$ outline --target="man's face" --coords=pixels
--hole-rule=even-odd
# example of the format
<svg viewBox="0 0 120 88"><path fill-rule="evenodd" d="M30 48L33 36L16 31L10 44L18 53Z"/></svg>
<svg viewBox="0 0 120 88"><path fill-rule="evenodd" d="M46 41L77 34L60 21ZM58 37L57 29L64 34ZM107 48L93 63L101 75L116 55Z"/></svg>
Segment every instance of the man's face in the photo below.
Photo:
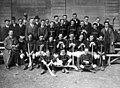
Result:
<svg viewBox="0 0 120 88"><path fill-rule="evenodd" d="M61 20L60 23L63 24L64 24L64 20Z"/></svg>
<svg viewBox="0 0 120 88"><path fill-rule="evenodd" d="M105 23L105 27L108 28L109 26L109 24L107 23Z"/></svg>
<svg viewBox="0 0 120 88"><path fill-rule="evenodd" d="M80 24L82 26L84 26L84 22L81 21Z"/></svg>
<svg viewBox="0 0 120 88"><path fill-rule="evenodd" d="M70 34L69 36L72 40L74 38L74 34Z"/></svg>
<svg viewBox="0 0 120 88"><path fill-rule="evenodd" d="M39 22L39 19L35 19L35 22Z"/></svg>
<svg viewBox="0 0 120 88"><path fill-rule="evenodd" d="M39 39L40 41L43 40L43 36L39 36Z"/></svg>
<svg viewBox="0 0 120 88"><path fill-rule="evenodd" d="M63 38L63 35L61 34L59 34L58 38L61 39Z"/></svg>
<svg viewBox="0 0 120 88"><path fill-rule="evenodd" d="M67 16L63 16L63 19L66 20L67 20Z"/></svg>
<svg viewBox="0 0 120 88"><path fill-rule="evenodd" d="M46 51L46 55L49 57L50 56L50 52L48 51Z"/></svg>
<svg viewBox="0 0 120 88"><path fill-rule="evenodd" d="M34 19L30 19L30 23L33 24L34 24Z"/></svg>
<svg viewBox="0 0 120 88"><path fill-rule="evenodd" d="M48 24L49 24L49 20L46 20L45 23Z"/></svg>
<svg viewBox="0 0 120 88"><path fill-rule="evenodd" d="M84 21L87 22L88 22L89 18L85 17Z"/></svg>
<svg viewBox="0 0 120 88"><path fill-rule="evenodd" d="M100 36L99 39L101 41L104 39L102 38L104 37Z"/></svg>
<svg viewBox="0 0 120 88"><path fill-rule="evenodd" d="M23 23L22 19L19 19L19 24L22 24Z"/></svg>
<svg viewBox="0 0 120 88"><path fill-rule="evenodd" d="M41 25L44 25L45 23L45 21L41 21Z"/></svg>
<svg viewBox="0 0 120 88"><path fill-rule="evenodd" d="M77 15L73 15L73 19L76 19L77 17Z"/></svg>
<svg viewBox="0 0 120 88"><path fill-rule="evenodd" d="M54 23L52 21L50 24L51 29L54 25Z"/></svg>
<svg viewBox="0 0 120 88"><path fill-rule="evenodd" d="M11 20L11 21L14 25L15 21L15 20Z"/></svg>
<svg viewBox="0 0 120 88"><path fill-rule="evenodd" d="M97 25L93 25L93 28L96 29L97 29Z"/></svg>
<svg viewBox="0 0 120 88"><path fill-rule="evenodd" d="M49 37L49 41L52 42L53 41L53 37Z"/></svg>
<svg viewBox="0 0 120 88"><path fill-rule="evenodd" d="M55 17L55 21L58 21L59 19L59 17Z"/></svg>
<svg viewBox="0 0 120 88"><path fill-rule="evenodd" d="M83 39L83 35L80 35L79 38L79 40L82 40Z"/></svg>
<svg viewBox="0 0 120 88"><path fill-rule="evenodd" d="M65 50L61 50L60 55L65 55Z"/></svg>
<svg viewBox="0 0 120 88"><path fill-rule="evenodd" d="M6 25L10 25L10 22L8 21L5 22Z"/></svg>
<svg viewBox="0 0 120 88"><path fill-rule="evenodd" d="M100 22L100 18L97 18L96 21L98 24Z"/></svg>
<svg viewBox="0 0 120 88"><path fill-rule="evenodd" d="M11 29L8 34L10 35L8 36L13 36L13 31Z"/></svg>
<svg viewBox="0 0 120 88"><path fill-rule="evenodd" d="M94 38L92 34L90 37L90 41L93 41Z"/></svg>

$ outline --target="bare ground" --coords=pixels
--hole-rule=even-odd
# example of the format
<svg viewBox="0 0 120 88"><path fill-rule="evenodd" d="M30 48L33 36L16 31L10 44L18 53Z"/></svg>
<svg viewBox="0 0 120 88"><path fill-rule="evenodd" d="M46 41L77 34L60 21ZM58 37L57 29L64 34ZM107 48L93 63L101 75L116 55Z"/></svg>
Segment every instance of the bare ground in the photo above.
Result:
<svg viewBox="0 0 120 88"><path fill-rule="evenodd" d="M40 75L40 73L41 69L35 69L32 71L26 70L25 72L20 66L19 68L15 67L11 68L11 70L10 71L6 69L5 69L4 65L0 65L0 88L120 88L120 65L118 64L114 64L116 65L112 65L108 67L107 67L105 71L100 71L94 74L95 73L86 72L82 72L70 71L70 73L68 74L63 73L60 71L57 72L57 77L54 77L50 76L49 72L43 75Z"/></svg>

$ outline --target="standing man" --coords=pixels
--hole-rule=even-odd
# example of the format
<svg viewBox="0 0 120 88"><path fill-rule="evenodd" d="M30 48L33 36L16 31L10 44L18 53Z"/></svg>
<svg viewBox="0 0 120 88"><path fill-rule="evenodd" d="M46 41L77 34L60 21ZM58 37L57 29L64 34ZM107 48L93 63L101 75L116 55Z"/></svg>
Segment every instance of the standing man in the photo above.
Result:
<svg viewBox="0 0 120 88"><path fill-rule="evenodd" d="M32 34L35 40L37 37L37 26L35 25L34 18L30 18L29 23L26 27L25 34L26 39L28 37L26 36L30 33L32 33Z"/></svg>
<svg viewBox="0 0 120 88"><path fill-rule="evenodd" d="M75 24L78 29L80 22L80 21L77 17L77 13L73 13L72 16L74 18L70 19L75 21Z"/></svg>
<svg viewBox="0 0 120 88"><path fill-rule="evenodd" d="M8 35L8 34L10 27L10 21L11 20L7 19L3 22L5 22L5 26L3 28L1 32L2 34L2 42Z"/></svg>
<svg viewBox="0 0 120 88"><path fill-rule="evenodd" d="M88 36L86 37L89 37L89 33L91 32L92 26L90 22L89 23L89 18L90 17L86 16L84 18L85 28L86 32L87 30Z"/></svg>
<svg viewBox="0 0 120 88"><path fill-rule="evenodd" d="M18 20L18 29L20 32L20 36L18 37L23 36L25 37L25 31L26 27L27 26L23 25L23 20L24 19L20 18Z"/></svg>
<svg viewBox="0 0 120 88"><path fill-rule="evenodd" d="M106 53L114 53L115 52L114 47L114 34L111 28L110 27L108 22L105 22L104 25L105 26L101 31L101 32L104 36L103 41L104 39L105 52Z"/></svg>
<svg viewBox="0 0 120 88"><path fill-rule="evenodd" d="M94 23L92 24L96 23L97 24L97 28L100 32L104 26L102 26L104 25L99 22L101 21L100 17L96 17L96 19Z"/></svg>
<svg viewBox="0 0 120 88"><path fill-rule="evenodd" d="M45 20L41 20L41 25L38 29L38 36L44 35L43 36L44 40L46 40L48 36L48 31L46 27L45 26Z"/></svg>
<svg viewBox="0 0 120 88"><path fill-rule="evenodd" d="M13 61L14 60L15 61L15 65L18 66L19 50L18 48L19 46L17 39L14 37L13 36L13 30L9 30L9 31L8 35L9 33L8 37L5 38L4 43L5 51L4 49L3 58L7 69L8 68L9 69L11 64Z"/></svg>
<svg viewBox="0 0 120 88"><path fill-rule="evenodd" d="M16 37L18 39L20 35L20 31L18 27L20 26L16 23L16 18L14 17L12 17L10 28L10 30L13 30L14 34L13 33L14 37Z"/></svg>

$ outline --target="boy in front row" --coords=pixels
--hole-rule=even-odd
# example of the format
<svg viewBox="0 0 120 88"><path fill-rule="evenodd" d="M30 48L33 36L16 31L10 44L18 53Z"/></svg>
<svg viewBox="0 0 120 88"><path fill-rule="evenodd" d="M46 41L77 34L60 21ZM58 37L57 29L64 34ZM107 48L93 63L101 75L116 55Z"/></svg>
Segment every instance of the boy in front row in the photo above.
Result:
<svg viewBox="0 0 120 88"><path fill-rule="evenodd" d="M80 58L81 63L80 67L82 71L94 71L95 73L95 67L96 67L93 63L93 58L92 53L91 55L86 47L85 52L85 54L82 54Z"/></svg>

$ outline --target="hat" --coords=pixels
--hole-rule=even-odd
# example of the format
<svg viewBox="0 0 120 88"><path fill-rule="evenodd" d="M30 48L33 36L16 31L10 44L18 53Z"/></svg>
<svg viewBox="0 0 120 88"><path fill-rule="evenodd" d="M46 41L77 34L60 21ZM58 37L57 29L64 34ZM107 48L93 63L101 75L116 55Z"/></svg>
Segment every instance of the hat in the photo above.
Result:
<svg viewBox="0 0 120 88"><path fill-rule="evenodd" d="M5 19L4 22L8 21L9 22L11 21L9 19Z"/></svg>
<svg viewBox="0 0 120 88"><path fill-rule="evenodd" d="M35 19L40 19L39 16L35 16L34 20Z"/></svg>

